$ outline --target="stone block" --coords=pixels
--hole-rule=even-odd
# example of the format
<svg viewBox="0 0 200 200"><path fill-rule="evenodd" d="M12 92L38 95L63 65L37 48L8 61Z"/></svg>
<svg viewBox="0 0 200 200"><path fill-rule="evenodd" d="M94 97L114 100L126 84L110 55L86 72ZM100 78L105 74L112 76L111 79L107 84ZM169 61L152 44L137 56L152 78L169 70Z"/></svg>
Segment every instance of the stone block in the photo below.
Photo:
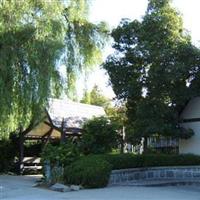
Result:
<svg viewBox="0 0 200 200"><path fill-rule="evenodd" d="M71 192L72 191L79 191L81 188L81 186L79 185L70 185Z"/></svg>
<svg viewBox="0 0 200 200"><path fill-rule="evenodd" d="M182 171L178 171L178 169L175 173L175 177L181 179L179 178L183 178L183 172Z"/></svg>
<svg viewBox="0 0 200 200"><path fill-rule="evenodd" d="M193 177L198 178L200 177L200 173L198 172L194 172L193 175Z"/></svg>
<svg viewBox="0 0 200 200"><path fill-rule="evenodd" d="M166 177L169 178L170 178L174 177L174 172L172 171L167 171L166 173Z"/></svg>
<svg viewBox="0 0 200 200"><path fill-rule="evenodd" d="M61 192L67 192L71 191L71 188L65 185L58 183L55 184L50 187L51 190Z"/></svg>
<svg viewBox="0 0 200 200"><path fill-rule="evenodd" d="M128 181L130 181L134 180L134 175L132 174L130 174L128 178Z"/></svg>
<svg viewBox="0 0 200 200"><path fill-rule="evenodd" d="M146 180L146 173L144 172L140 172L140 179L144 180L145 178Z"/></svg>
<svg viewBox="0 0 200 200"><path fill-rule="evenodd" d="M140 176L140 174L139 173L135 173L135 180L139 180Z"/></svg>
<svg viewBox="0 0 200 200"><path fill-rule="evenodd" d="M185 177L187 178L191 178L192 177L192 173L190 171L186 171L188 172L185 172Z"/></svg>
<svg viewBox="0 0 200 200"><path fill-rule="evenodd" d="M147 173L149 174L147 175L148 179L153 179L154 177L154 173L152 171Z"/></svg>
<svg viewBox="0 0 200 200"><path fill-rule="evenodd" d="M164 178L165 176L165 171L162 171L161 169L160 174L160 178Z"/></svg>

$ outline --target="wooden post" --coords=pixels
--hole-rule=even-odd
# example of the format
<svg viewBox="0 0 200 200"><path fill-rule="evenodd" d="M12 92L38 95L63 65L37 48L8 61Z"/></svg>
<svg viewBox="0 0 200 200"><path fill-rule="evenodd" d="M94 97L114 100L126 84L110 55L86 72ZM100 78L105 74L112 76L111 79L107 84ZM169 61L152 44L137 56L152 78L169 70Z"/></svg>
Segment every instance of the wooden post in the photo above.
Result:
<svg viewBox="0 0 200 200"><path fill-rule="evenodd" d="M44 136L43 135L41 141L42 139L42 145L45 146L46 146L46 144L50 141L51 135L54 129L51 127L50 130L45 133Z"/></svg>
<svg viewBox="0 0 200 200"><path fill-rule="evenodd" d="M19 163L19 170L20 174L23 174L24 166L23 162L24 156L24 144L25 138L24 140L24 135L21 130L20 128L19 139L20 150Z"/></svg>
<svg viewBox="0 0 200 200"><path fill-rule="evenodd" d="M64 129L64 120L63 118L61 125L61 138L60 142L63 143L65 143L66 139L66 135Z"/></svg>

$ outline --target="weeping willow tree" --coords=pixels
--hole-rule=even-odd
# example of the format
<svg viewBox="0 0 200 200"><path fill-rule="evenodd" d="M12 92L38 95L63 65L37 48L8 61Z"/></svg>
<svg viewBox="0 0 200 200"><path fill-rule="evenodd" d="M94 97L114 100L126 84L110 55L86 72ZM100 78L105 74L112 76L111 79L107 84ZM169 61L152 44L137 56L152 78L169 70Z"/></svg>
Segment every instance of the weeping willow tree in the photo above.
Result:
<svg viewBox="0 0 200 200"><path fill-rule="evenodd" d="M94 64L100 59L101 49L103 45L102 35L107 33L103 24L97 25L92 24L87 21L88 5L85 0L69 0L66 5L63 1L25 0L14 0L8 1L4 0L0 0L0 100L1 104L0 109L0 129L1 133L15 130L21 126L26 127L37 118L47 104L47 100L53 91L60 91L62 88L62 80L58 71L58 63L61 59L65 62L68 79L68 89L73 84L78 72L84 70L85 65L87 70L90 65Z"/></svg>
<svg viewBox="0 0 200 200"><path fill-rule="evenodd" d="M70 98L74 98L76 94L76 81L78 76L84 72L84 75L87 76L90 71L98 64L102 63L102 50L108 38L108 29L107 25L103 22L96 24L91 23L88 18L89 16L89 10L90 2L87 0L75 0L71 1L68 1L68 5L64 13L65 18L67 22L67 26L68 30L65 39L65 52L63 58L63 60L67 67L67 82L68 80L67 88L67 92Z"/></svg>
<svg viewBox="0 0 200 200"><path fill-rule="evenodd" d="M55 62L59 57L64 44L64 22L62 18L62 13L63 9L62 4L56 1L49 3L45 1L27 1L23 0L17 1L6 1L2 0L0 3L0 100L1 104L0 109L0 125L1 131L15 130L20 125L26 126L42 108L46 102L47 98L50 94L51 88L50 90L51 81L59 81L59 75L55 67Z"/></svg>

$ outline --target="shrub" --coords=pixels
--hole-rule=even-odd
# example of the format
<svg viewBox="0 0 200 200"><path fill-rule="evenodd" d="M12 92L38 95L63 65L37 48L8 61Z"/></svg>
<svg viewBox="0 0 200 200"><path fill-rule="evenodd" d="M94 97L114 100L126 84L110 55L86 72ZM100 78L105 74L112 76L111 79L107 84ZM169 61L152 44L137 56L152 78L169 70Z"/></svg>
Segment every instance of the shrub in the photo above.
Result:
<svg viewBox="0 0 200 200"><path fill-rule="evenodd" d="M69 165L73 162L79 158L79 152L77 147L73 144L68 142L69 143L64 144L60 144L55 146L51 144L48 144L43 150L42 154L41 154L43 166L43 173L47 182L52 183L52 184L56 182L63 182L63 171L65 166ZM48 162L50 165L50 171L48 171L46 166L44 165Z"/></svg>
<svg viewBox="0 0 200 200"><path fill-rule="evenodd" d="M14 166L14 159L16 155L16 150L14 148L13 143L8 140L1 140L0 143L0 172L7 172L13 168Z"/></svg>
<svg viewBox="0 0 200 200"><path fill-rule="evenodd" d="M169 166L177 166L196 165L200 165L200 156L190 154L184 155L178 155L160 154L144 155L124 154L117 154L115 155L100 155L101 158L104 159L112 165L112 170L119 169L133 168L142 167L150 167Z"/></svg>
<svg viewBox="0 0 200 200"><path fill-rule="evenodd" d="M43 150L41 155L42 159L42 162L49 161L52 167L58 164L61 166L65 166L69 165L77 159L79 158L79 152L77 147L73 144L69 142L68 143L62 144L60 144L55 146L51 144L48 144Z"/></svg>
<svg viewBox="0 0 200 200"><path fill-rule="evenodd" d="M65 167L64 178L65 183L70 184L76 184L81 185L87 188L97 188L104 187L108 184L109 177L111 170L111 166L108 162L101 158L97 156L87 156L87 157L80 158L82 159L76 161L69 166Z"/></svg>
<svg viewBox="0 0 200 200"><path fill-rule="evenodd" d="M115 124L110 122L107 118L103 117L99 117L91 119L84 124L83 129L84 130L82 138L81 137L80 148L81 150L85 155L93 153L93 154L106 153L111 151L114 146L115 148L117 141L117 127Z"/></svg>
<svg viewBox="0 0 200 200"><path fill-rule="evenodd" d="M108 155L102 155L103 158L112 165L112 169L120 169L133 168L142 167L143 163L143 161L140 156L137 156L133 154L116 154L110 155L110 154Z"/></svg>

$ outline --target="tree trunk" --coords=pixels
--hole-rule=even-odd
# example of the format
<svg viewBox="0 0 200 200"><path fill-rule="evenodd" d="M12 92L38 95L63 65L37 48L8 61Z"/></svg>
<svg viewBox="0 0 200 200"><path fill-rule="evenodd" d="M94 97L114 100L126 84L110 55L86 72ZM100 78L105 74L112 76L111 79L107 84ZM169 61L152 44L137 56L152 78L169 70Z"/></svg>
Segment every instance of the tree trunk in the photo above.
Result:
<svg viewBox="0 0 200 200"><path fill-rule="evenodd" d="M143 146L143 154L146 154L147 152L147 137L144 137Z"/></svg>

